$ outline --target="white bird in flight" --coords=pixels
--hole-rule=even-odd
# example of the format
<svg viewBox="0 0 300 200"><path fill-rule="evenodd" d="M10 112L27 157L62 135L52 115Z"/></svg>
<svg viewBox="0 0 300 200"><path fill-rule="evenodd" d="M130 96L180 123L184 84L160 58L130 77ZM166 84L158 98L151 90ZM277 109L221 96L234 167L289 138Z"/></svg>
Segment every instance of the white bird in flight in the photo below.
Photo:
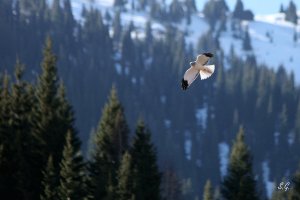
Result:
<svg viewBox="0 0 300 200"><path fill-rule="evenodd" d="M209 78L212 74L213 74L215 69L215 65L205 65L208 63L209 59L213 57L213 54L211 53L204 53L199 55L198 54L196 61L190 62L190 66L192 66L185 72L181 85L183 90L186 90L198 76L199 74L201 79L202 80Z"/></svg>

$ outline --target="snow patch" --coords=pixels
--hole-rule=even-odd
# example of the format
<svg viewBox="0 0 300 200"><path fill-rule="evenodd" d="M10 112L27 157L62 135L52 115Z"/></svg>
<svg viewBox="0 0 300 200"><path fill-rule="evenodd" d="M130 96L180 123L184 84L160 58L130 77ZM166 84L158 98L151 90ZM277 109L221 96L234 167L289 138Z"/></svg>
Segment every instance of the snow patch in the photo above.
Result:
<svg viewBox="0 0 300 200"><path fill-rule="evenodd" d="M188 131L186 131L185 134L184 147L185 155L187 160L191 160L191 154L192 146L191 133Z"/></svg>
<svg viewBox="0 0 300 200"><path fill-rule="evenodd" d="M119 75L123 74L122 73L122 68L120 64L118 63L116 63L115 66L116 71L118 74Z"/></svg>
<svg viewBox="0 0 300 200"><path fill-rule="evenodd" d="M207 113L207 106L202 107L204 108L200 108L196 110L196 112L195 116L197 120L197 125L201 126L204 129L206 129Z"/></svg>
<svg viewBox="0 0 300 200"><path fill-rule="evenodd" d="M132 77L131 80L132 84L134 84L135 85L137 81L135 77Z"/></svg>
<svg viewBox="0 0 300 200"><path fill-rule="evenodd" d="M165 95L161 95L160 100L162 104L165 104L166 102L166 96Z"/></svg>
<svg viewBox="0 0 300 200"><path fill-rule="evenodd" d="M288 141L288 143L290 146L294 143L295 139L295 133L294 132L290 132L288 135L288 140L287 138Z"/></svg>
<svg viewBox="0 0 300 200"><path fill-rule="evenodd" d="M274 135L274 141L275 145L278 145L279 141L279 137L280 133L279 132L275 132Z"/></svg>
<svg viewBox="0 0 300 200"><path fill-rule="evenodd" d="M220 167L220 171L221 177L222 177L226 176L227 172L227 169L229 161L229 146L226 142L222 142L218 144L219 151Z"/></svg>
<svg viewBox="0 0 300 200"><path fill-rule="evenodd" d="M164 122L166 128L169 129L171 126L171 120L167 119L165 119Z"/></svg>
<svg viewBox="0 0 300 200"><path fill-rule="evenodd" d="M268 161L263 161L265 162L262 162L263 179L264 184L265 184L267 196L269 198L271 198L273 192L274 186L274 182L269 181L270 173L270 169Z"/></svg>

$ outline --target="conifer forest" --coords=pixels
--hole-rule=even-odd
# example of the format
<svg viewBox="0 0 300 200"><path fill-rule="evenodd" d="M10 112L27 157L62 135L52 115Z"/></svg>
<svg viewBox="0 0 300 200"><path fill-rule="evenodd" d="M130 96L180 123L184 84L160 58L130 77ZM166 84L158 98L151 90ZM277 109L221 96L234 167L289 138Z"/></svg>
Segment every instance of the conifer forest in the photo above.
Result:
<svg viewBox="0 0 300 200"><path fill-rule="evenodd" d="M259 60L263 55L256 54L257 47L253 37L253 30L243 25L255 21L255 10L248 9L244 4L244 0L237 0L233 10L228 6L226 0L206 0L203 7L196 6L198 0L5 0L0 0L0 200L230 200L300 200L300 80L300 75L291 70L287 70L286 63L279 63L275 68ZM213 52L212 62L216 67L215 73L207 80L197 79L186 92L181 89L181 80L191 61L204 52ZM289 38L292 49L300 45L299 13L293 0L277 6L279 14L290 27L296 27ZM199 20L208 29L197 37L191 37L191 28ZM267 32L264 37L272 48L279 48L271 32ZM229 35L241 44L240 49L233 44L224 45L224 36ZM111 1L111 7L97 7L92 4ZM79 2L85 2L79 12L73 8ZM148 20L141 27L137 19L144 17ZM291 56L289 64L298 67ZM128 15L134 16L126 24ZM195 26L195 32L203 28ZM282 49L283 54L290 53Z"/></svg>

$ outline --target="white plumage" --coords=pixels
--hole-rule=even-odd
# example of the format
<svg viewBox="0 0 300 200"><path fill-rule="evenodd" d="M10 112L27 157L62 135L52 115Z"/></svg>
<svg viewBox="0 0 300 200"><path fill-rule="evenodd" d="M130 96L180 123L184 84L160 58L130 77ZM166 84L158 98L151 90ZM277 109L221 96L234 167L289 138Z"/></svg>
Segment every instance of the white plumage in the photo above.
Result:
<svg viewBox="0 0 300 200"><path fill-rule="evenodd" d="M202 54L197 56L197 57L196 61L190 63L190 65L191 67L186 71L182 80L182 89L185 90L193 83L196 78L200 75L201 80L207 79L208 78L214 73L215 69L215 65L205 65L208 63L209 59L213 57L213 54L209 53L204 53Z"/></svg>

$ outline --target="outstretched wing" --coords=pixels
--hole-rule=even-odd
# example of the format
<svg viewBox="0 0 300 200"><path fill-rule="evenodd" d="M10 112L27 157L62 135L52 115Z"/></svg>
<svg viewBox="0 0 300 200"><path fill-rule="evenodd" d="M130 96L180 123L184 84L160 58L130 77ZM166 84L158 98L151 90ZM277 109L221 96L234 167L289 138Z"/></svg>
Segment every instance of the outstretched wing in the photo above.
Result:
<svg viewBox="0 0 300 200"><path fill-rule="evenodd" d="M199 70L195 69L194 67L190 67L185 73L182 82L183 80L183 90L185 85L186 88L191 85L193 81L197 78L199 74Z"/></svg>
<svg viewBox="0 0 300 200"><path fill-rule="evenodd" d="M208 78L214 73L215 69L215 65L206 65L208 66L203 66L201 69L199 75L200 73L201 80L207 79Z"/></svg>
<svg viewBox="0 0 300 200"><path fill-rule="evenodd" d="M208 62L210 58L206 56L203 54L199 55L198 54L196 61L197 64L203 66L201 65L206 65Z"/></svg>

